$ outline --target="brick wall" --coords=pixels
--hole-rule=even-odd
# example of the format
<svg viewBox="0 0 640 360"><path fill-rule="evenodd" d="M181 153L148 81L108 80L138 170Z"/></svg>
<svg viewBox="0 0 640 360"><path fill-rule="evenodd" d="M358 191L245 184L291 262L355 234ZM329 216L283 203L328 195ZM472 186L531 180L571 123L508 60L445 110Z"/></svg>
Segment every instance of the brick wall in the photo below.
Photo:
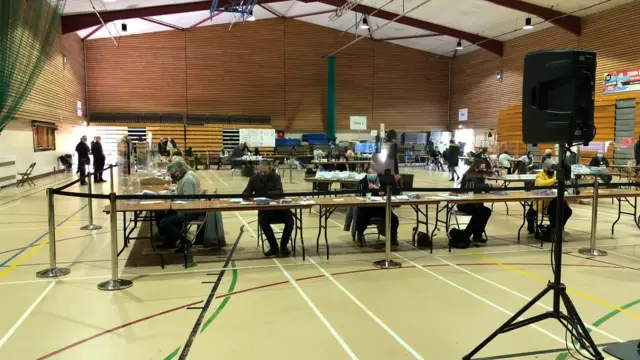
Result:
<svg viewBox="0 0 640 360"><path fill-rule="evenodd" d="M295 20L268 19L245 24L236 24L229 32L228 25L200 27L187 32L171 31L122 37L117 48L109 38L86 41L88 96L90 112L166 112L195 114L270 115L275 129L306 131L322 130L326 105L327 61L324 56L352 41L354 36L340 36L336 30ZM337 129L349 129L349 115L367 115L369 129L376 129L384 122L387 129L415 130L442 129L447 126L449 61L445 59L434 60L432 54L389 43L364 39L336 55Z"/></svg>
<svg viewBox="0 0 640 360"><path fill-rule="evenodd" d="M451 112L450 118L452 128L458 125L457 117L458 109L469 108L469 120L464 124L473 127L497 127L498 111L507 109L509 106L522 104L522 73L525 54L536 50L578 48L597 52L596 99L614 96L629 98L639 94L628 93L621 95L602 95L602 80L605 72L629 67L640 66L640 54L635 43L640 36L640 3L632 3L601 12L582 19L582 35L578 37L558 27L552 27L504 42L504 57L500 58L483 50L479 50L459 56L452 61ZM495 71L503 71L503 82L496 81Z"/></svg>

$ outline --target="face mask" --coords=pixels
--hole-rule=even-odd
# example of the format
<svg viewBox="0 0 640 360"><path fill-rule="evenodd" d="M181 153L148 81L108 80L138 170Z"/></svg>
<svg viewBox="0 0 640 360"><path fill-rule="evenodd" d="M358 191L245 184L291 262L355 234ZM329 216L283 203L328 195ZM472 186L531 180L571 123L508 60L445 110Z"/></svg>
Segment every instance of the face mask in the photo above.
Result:
<svg viewBox="0 0 640 360"><path fill-rule="evenodd" d="M546 173L549 177L553 177L553 176L555 172L554 170L547 170Z"/></svg>
<svg viewBox="0 0 640 360"><path fill-rule="evenodd" d="M367 180L371 182L372 182L376 181L377 177L377 174L367 174Z"/></svg>

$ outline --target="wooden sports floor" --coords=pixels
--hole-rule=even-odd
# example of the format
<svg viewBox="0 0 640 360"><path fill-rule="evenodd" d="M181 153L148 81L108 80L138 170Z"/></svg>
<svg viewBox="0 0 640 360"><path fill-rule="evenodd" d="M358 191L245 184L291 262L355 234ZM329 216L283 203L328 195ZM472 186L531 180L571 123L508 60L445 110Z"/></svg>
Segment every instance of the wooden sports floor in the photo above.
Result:
<svg viewBox="0 0 640 360"><path fill-rule="evenodd" d="M382 243L370 234L365 249L353 246L350 233L343 232L344 212L336 211L330 221L331 258L327 262L323 245L316 254L317 213L304 212L307 261L303 262L299 251L296 258L265 259L256 245L256 212L227 212L223 214L227 242L231 245L245 225L240 243L190 349L188 359L460 359L543 288L551 276L549 244L543 248L528 234L519 245L515 237L522 218L519 206L512 203L509 217L503 204L496 204L487 231L490 241L484 246L447 252L443 230L434 239L436 249L432 255L412 247L410 237L414 214L410 208L395 211L400 218L400 245L391 255L404 266L397 270L376 270L371 263L383 258ZM0 190L0 338L0 360L42 359L178 359L209 293L216 276L227 257L227 250L217 253L194 251L191 260L196 264L184 270L181 255L167 253L169 266L162 270L147 241L134 242L120 257L121 277L135 281L130 289L114 292L99 291L96 285L110 277L110 244L108 217L101 211L105 202L95 200L95 222L104 229L90 232L78 229L88 221L85 199L56 197L57 256L60 266L71 268L71 274L58 280L36 279L35 272L48 267L47 209L45 188L64 184L73 178L64 174L36 180L38 188L7 188ZM578 249L588 245L591 225L591 205L570 204L575 211L567 226L563 273L569 292L585 322L593 325L593 337L599 345L640 338L640 232L630 216L623 216L612 239L610 229L618 209L608 199L599 203L597 242L610 255L591 259L577 254ZM565 330L556 322L549 321L500 336L475 358L482 359L571 359L566 353ZM225 193L239 193L247 179L222 171L199 171L203 187ZM414 186L452 186L445 174L416 168L405 170L416 174ZM294 185L284 180L285 191L310 190L311 185L302 181L302 172L294 173ZM545 297L530 313L535 314L550 310L552 297ZM109 192L109 183L97 185L96 192ZM86 191L75 186L69 191Z"/></svg>

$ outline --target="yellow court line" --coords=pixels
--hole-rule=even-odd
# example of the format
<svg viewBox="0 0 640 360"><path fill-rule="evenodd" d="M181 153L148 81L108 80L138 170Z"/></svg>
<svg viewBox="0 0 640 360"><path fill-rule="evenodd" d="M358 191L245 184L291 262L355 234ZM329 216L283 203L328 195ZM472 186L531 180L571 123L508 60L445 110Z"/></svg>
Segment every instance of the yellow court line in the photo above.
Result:
<svg viewBox="0 0 640 360"><path fill-rule="evenodd" d="M45 245L49 243L48 235L46 238L45 236L45 241L41 243L34 247L15 261L7 268L0 272L0 278L4 277L8 273L13 270L19 265L28 259L34 254L41 248ZM68 228L71 224L75 222L77 213L73 217L73 218L68 221L61 227L56 230L56 233L61 233Z"/></svg>
<svg viewBox="0 0 640 360"><path fill-rule="evenodd" d="M498 261L481 255L465 249L463 251L476 257L487 262L497 265L507 270L513 271L520 274L545 284L549 281L547 280L525 271L514 267L509 265L504 264ZM640 319L640 314L626 310L615 305L609 303L605 301L572 289L568 288L567 289L568 292L576 295L588 300L604 306L609 308L631 316Z"/></svg>

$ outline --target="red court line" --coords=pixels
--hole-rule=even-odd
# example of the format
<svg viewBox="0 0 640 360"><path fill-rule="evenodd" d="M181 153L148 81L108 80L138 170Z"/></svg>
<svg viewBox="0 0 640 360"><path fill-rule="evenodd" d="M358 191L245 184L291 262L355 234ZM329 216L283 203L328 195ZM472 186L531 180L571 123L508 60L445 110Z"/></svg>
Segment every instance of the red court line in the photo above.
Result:
<svg viewBox="0 0 640 360"><path fill-rule="evenodd" d="M118 326L96 334L92 336L88 337L55 351L47 354L37 359L39 360L46 359L65 351L89 341L102 336L129 326L163 315L183 309L187 307L195 305L204 302L201 300L184 305L161 312L144 317L131 322L126 323Z"/></svg>
<svg viewBox="0 0 640 360"><path fill-rule="evenodd" d="M204 302L202 300L188 304L161 312L130 322L118 326L96 334L66 346L60 349L45 355L36 360L46 359L80 345L94 339L118 330L179 310ZM289 281L281 281L236 291L216 296L216 299L224 298L239 294L289 283ZM607 268L625 269L625 268L617 266L580 264L563 264L563 266L574 267ZM385 270L377 268L365 269L347 271L332 273L333 276ZM519 266L549 266L549 264L541 263L504 263L504 265ZM497 266L497 264L484 262L480 263L471 263L455 264L458 266ZM301 281L312 279L321 278L325 276L322 274L295 279ZM426 265L421 265L421 267L448 267L448 264L428 264ZM415 268L415 266L404 266L400 269L406 269Z"/></svg>

